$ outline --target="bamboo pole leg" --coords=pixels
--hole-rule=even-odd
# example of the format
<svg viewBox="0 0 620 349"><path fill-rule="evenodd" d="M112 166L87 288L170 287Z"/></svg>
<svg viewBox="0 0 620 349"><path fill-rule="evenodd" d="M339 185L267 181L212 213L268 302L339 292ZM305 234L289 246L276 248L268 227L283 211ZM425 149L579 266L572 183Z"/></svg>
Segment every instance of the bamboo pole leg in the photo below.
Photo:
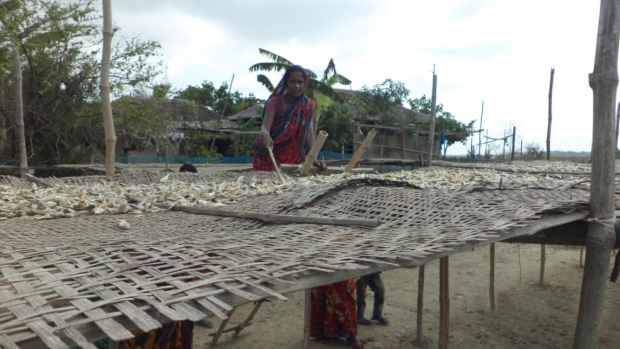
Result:
<svg viewBox="0 0 620 349"><path fill-rule="evenodd" d="M546 256L546 246L547 245L543 244L541 246L541 256L540 271L540 275L539 284L542 286L544 283L545 268Z"/></svg>
<svg viewBox="0 0 620 349"><path fill-rule="evenodd" d="M237 338L239 334L244 328L249 326L252 322L254 317L262 305L264 301L265 300L259 300L255 305L252 311L245 320L245 321L236 328L233 334L233 338Z"/></svg>
<svg viewBox="0 0 620 349"><path fill-rule="evenodd" d="M495 243L490 244L490 276L489 287L490 305L491 311L495 311L496 309L496 305L495 282Z"/></svg>
<svg viewBox="0 0 620 349"><path fill-rule="evenodd" d="M226 328L226 327L236 308L234 308L226 313L227 317L227 318L223 320L215 334L210 344L211 347L216 346L219 339Z"/></svg>
<svg viewBox="0 0 620 349"><path fill-rule="evenodd" d="M450 305L449 292L449 257L440 257L440 291L439 293L440 309L439 339L438 344L439 349L448 349L449 321L449 309Z"/></svg>
<svg viewBox="0 0 620 349"><path fill-rule="evenodd" d="M302 166L300 171L301 175L307 175L323 145L328 136L328 133L324 131L320 131L314 142L313 146L310 150Z"/></svg>
<svg viewBox="0 0 620 349"><path fill-rule="evenodd" d="M424 288L425 266L423 265L419 267L418 282L418 288L417 311L417 341L420 346L422 344L423 334L423 314L424 308L423 302Z"/></svg>
<svg viewBox="0 0 620 349"><path fill-rule="evenodd" d="M309 349L310 343L310 325L311 317L310 319L311 311L311 289L305 289L305 297L304 320L304 342L303 349Z"/></svg>
<svg viewBox="0 0 620 349"><path fill-rule="evenodd" d="M367 150L370 146L373 140L376 135L376 130L372 129L368 134L366 138L362 143L349 162L346 166L344 170L345 173L349 173L357 163L362 156Z"/></svg>

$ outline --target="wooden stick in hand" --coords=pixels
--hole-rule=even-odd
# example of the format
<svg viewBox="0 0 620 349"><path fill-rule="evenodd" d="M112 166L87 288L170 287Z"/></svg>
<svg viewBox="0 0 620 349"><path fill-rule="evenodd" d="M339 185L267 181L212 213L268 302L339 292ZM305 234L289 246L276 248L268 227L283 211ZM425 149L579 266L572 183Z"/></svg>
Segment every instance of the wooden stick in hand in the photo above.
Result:
<svg viewBox="0 0 620 349"><path fill-rule="evenodd" d="M270 157L275 169L277 174L280 181L284 184L285 182L284 178L277 164L272 151L272 147L267 147Z"/></svg>

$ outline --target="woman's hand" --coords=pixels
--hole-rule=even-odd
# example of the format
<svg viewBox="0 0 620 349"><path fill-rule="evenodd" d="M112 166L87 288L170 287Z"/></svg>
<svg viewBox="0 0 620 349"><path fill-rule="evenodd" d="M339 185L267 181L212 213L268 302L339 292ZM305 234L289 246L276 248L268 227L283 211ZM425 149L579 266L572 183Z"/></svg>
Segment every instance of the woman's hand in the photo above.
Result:
<svg viewBox="0 0 620 349"><path fill-rule="evenodd" d="M266 131L262 131L261 133L262 141L263 139L263 144L265 148L273 147L274 143L270 136L270 133Z"/></svg>
<svg viewBox="0 0 620 349"><path fill-rule="evenodd" d="M325 161L320 161L315 160L313 164L313 166L321 168L321 170L325 170L327 169L327 165L326 165Z"/></svg>

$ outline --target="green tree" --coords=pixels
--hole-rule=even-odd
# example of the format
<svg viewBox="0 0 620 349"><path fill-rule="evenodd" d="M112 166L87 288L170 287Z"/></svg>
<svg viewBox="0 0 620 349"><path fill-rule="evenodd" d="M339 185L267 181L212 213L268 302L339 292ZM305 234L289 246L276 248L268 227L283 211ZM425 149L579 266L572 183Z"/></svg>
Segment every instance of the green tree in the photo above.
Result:
<svg viewBox="0 0 620 349"><path fill-rule="evenodd" d="M258 104L261 101L251 93L247 97L238 91L233 92L228 96L229 86L227 82L223 82L219 88L216 88L212 82L205 80L200 86L187 86L186 88L175 93L175 98L188 100L209 108L215 112L221 114L225 104L227 106L223 116L230 116ZM228 103L225 102L228 97Z"/></svg>
<svg viewBox="0 0 620 349"><path fill-rule="evenodd" d="M443 104L438 104L435 109L436 113L435 132L443 131L447 133L456 133L445 136L444 157L448 147L456 143L461 143L466 146L467 146L466 142L474 126L475 120L473 120L466 124L456 120L452 113L444 111ZM409 102L411 109L429 115L431 114L431 107L432 101L424 95L420 98L409 100ZM426 130L430 127L430 123L421 123L417 126L422 130Z"/></svg>
<svg viewBox="0 0 620 349"><path fill-rule="evenodd" d="M99 99L99 67L101 55L101 14L92 0L35 0L21 1L17 0L18 6L9 11L5 6L0 6L0 58L6 48L16 44L22 56L24 114L28 152L39 162L87 162L93 154L102 154L104 134ZM157 42L131 38L116 41L112 53L110 79L113 96L120 96L137 87L145 85L162 71L158 51L160 47ZM0 61L0 127L4 124L7 129L12 127L13 104L12 79L4 59ZM11 151L14 157L15 146Z"/></svg>
<svg viewBox="0 0 620 349"><path fill-rule="evenodd" d="M398 107L403 105L410 93L402 82L396 82L390 79L386 79L383 83L370 87L364 85L357 94L357 98L365 108L358 110L358 117L364 124L371 120L385 126L407 125L413 123L415 120L413 113L407 113L403 114L403 110Z"/></svg>
<svg viewBox="0 0 620 349"><path fill-rule="evenodd" d="M354 112L345 104L333 102L323 109L322 114L321 122L318 128L327 132L329 136L325 143L324 147L326 150L339 151L342 145L347 145L353 142L351 131L351 126L354 121Z"/></svg>
<svg viewBox="0 0 620 349"><path fill-rule="evenodd" d="M344 85L350 85L351 81L345 77L337 73L334 61L331 58L320 80L313 71L306 69L308 76L307 96L315 100L317 99L317 94L322 94L335 101L341 103L345 103L345 98L331 87L337 83ZM265 62L254 64L249 68L250 72L255 72L259 71L268 72L280 72L285 70L294 63L283 57L269 51L259 48L260 53L274 62ZM257 81L264 85L271 93L276 86L263 74L257 75Z"/></svg>

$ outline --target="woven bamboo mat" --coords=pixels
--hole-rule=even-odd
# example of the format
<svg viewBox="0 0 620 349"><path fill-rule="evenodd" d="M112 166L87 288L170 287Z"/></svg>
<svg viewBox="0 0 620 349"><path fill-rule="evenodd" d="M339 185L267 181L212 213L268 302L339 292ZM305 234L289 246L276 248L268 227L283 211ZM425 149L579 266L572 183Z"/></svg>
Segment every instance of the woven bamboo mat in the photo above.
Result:
<svg viewBox="0 0 620 349"><path fill-rule="evenodd" d="M295 282L308 272L319 273L365 268L366 263L392 263L435 255L469 242L496 238L511 228L521 226L547 212L565 212L587 208L588 191L579 189L548 190L525 184L506 190L472 187L450 190L422 189L411 183L370 179L360 179L326 184L307 190L299 190L252 199L234 206L237 211L280 213L303 216L377 218L384 224L375 229L369 229L302 224L266 225L256 221L172 212L158 214L89 216L48 221L21 220L0 232L0 344L4 348L17 348L22 342L37 337L50 348L66 348L74 344L91 349L86 332L95 326L115 341L131 338L130 328L139 328L145 331L158 328L162 322L188 319L196 321L210 315L224 318L231 305L223 302L220 297L231 293L248 301L269 297L285 298L272 289ZM118 224L121 217L132 225L128 230L121 229Z"/></svg>

